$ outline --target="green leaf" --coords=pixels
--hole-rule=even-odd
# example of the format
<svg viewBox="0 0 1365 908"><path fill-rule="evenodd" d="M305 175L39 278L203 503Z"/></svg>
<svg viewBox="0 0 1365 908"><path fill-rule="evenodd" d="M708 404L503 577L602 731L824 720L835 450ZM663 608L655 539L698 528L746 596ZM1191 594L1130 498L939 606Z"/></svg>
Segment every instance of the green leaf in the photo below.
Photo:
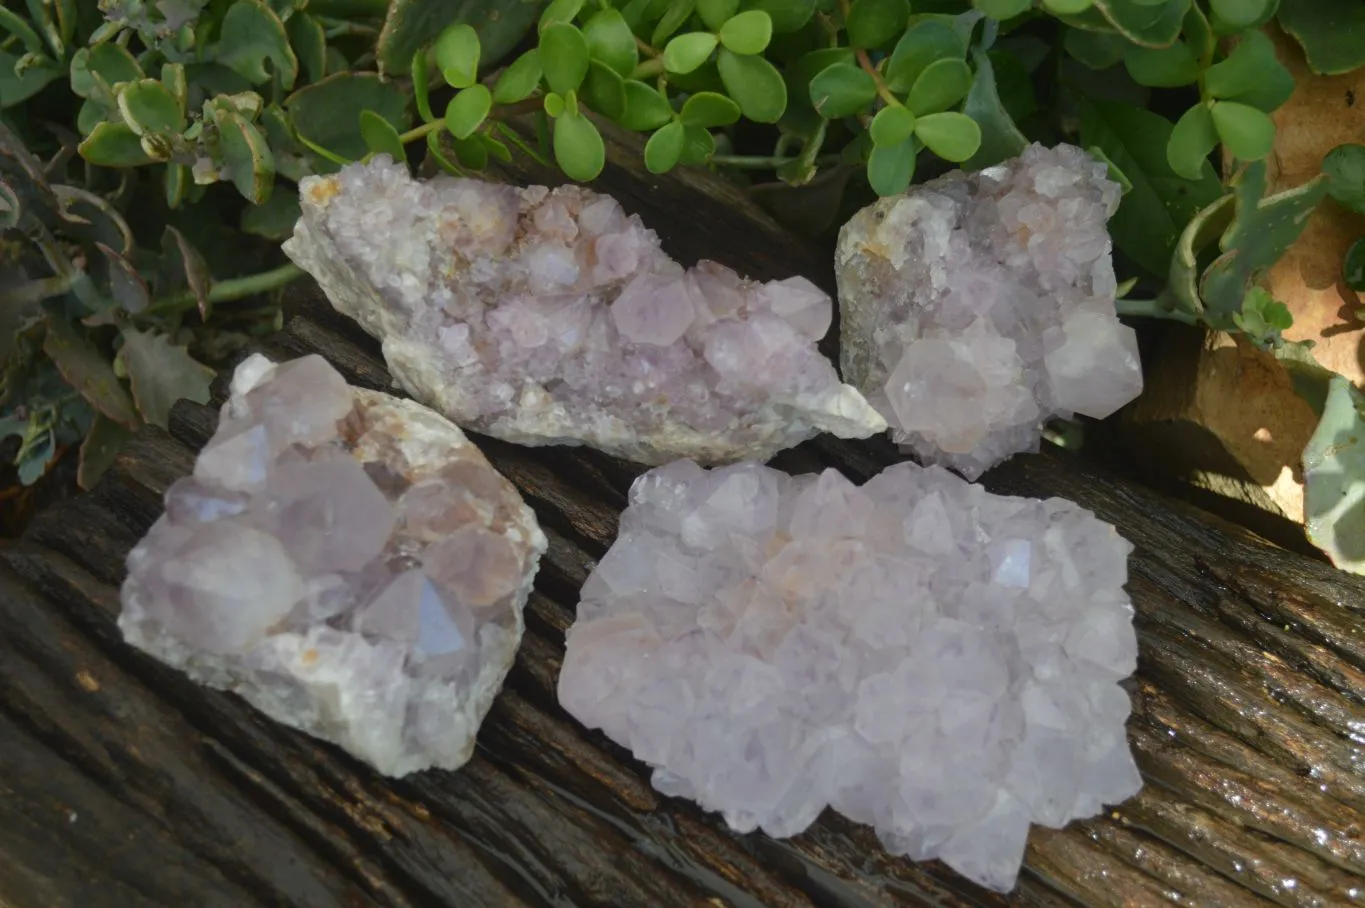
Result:
<svg viewBox="0 0 1365 908"><path fill-rule="evenodd" d="M177 134L184 130L186 122L180 103L159 80L144 79L129 83L118 93L119 110L126 124L139 136L149 133L170 133Z"/></svg>
<svg viewBox="0 0 1365 908"><path fill-rule="evenodd" d="M212 283L209 267L202 254L179 230L172 226L167 226L162 237L163 253L173 266L174 286L186 286L190 290L202 319L207 322L211 309L209 294ZM288 192L272 193L271 200L264 206L252 206L244 212L243 223L251 213L270 208L277 199L292 200L294 215L281 236L272 238L281 239L290 235L298 217L299 206L297 193Z"/></svg>
<svg viewBox="0 0 1365 908"><path fill-rule="evenodd" d="M64 380L102 414L120 424L135 426L139 421L133 402L104 355L77 326L60 318L49 316L43 342L43 351L56 367Z"/></svg>
<svg viewBox="0 0 1365 908"><path fill-rule="evenodd" d="M1044 7L1048 12L1060 15L1077 15L1090 9L1093 5L1093 0L1043 0Z"/></svg>
<svg viewBox="0 0 1365 908"><path fill-rule="evenodd" d="M326 37L322 26L315 17L298 12L291 16L285 24L290 43L297 57L301 71L309 82L319 81L327 75L327 46Z"/></svg>
<svg viewBox="0 0 1365 908"><path fill-rule="evenodd" d="M1227 193L1196 213L1181 232L1170 261L1167 276L1167 290L1175 302L1186 311L1197 314L1203 313L1205 308L1199 292L1198 282L1201 256L1226 230L1232 222L1236 208L1235 196Z"/></svg>
<svg viewBox="0 0 1365 908"><path fill-rule="evenodd" d="M708 129L730 125L739 119L741 112L738 104L724 95L713 92L698 92L687 99L682 108L679 119L684 126L695 126Z"/></svg>
<svg viewBox="0 0 1365 908"><path fill-rule="evenodd" d="M787 34L800 31L811 19L816 7L816 0L752 0L748 4L749 8L758 9L768 13L772 21L774 34Z"/></svg>
<svg viewBox="0 0 1365 908"><path fill-rule="evenodd" d="M706 28L712 31L718 31L732 17L736 14L739 5L738 0L696 0L696 11Z"/></svg>
<svg viewBox="0 0 1365 908"><path fill-rule="evenodd" d="M335 73L315 84L300 89L286 99L285 104L299 137L312 146L322 148L346 160L353 161L362 159L368 150L360 129L358 111L367 110L374 111L386 120L401 134L408 129L405 94L398 84L383 80L377 73Z"/></svg>
<svg viewBox="0 0 1365 908"><path fill-rule="evenodd" d="M1236 202L1235 217L1220 241L1221 255L1206 268L1199 281L1199 295L1205 306L1212 326L1226 330L1232 313L1239 311L1246 294L1300 236L1307 221L1326 193L1326 178L1321 175L1295 188L1266 198L1266 164L1259 161L1244 168L1232 181Z"/></svg>
<svg viewBox="0 0 1365 908"><path fill-rule="evenodd" d="M1344 258L1343 265L1343 279L1349 288L1357 292L1365 292L1365 236L1354 242L1349 248Z"/></svg>
<svg viewBox="0 0 1365 908"><path fill-rule="evenodd" d="M476 82L481 53L480 39L476 31L468 24L460 23L448 27L440 34L432 48L432 57L449 86L458 89L467 88Z"/></svg>
<svg viewBox="0 0 1365 908"><path fill-rule="evenodd" d="M1089 146L1086 151L1106 165L1108 178L1120 186L1121 192L1125 195L1133 190L1133 183L1123 172L1119 166L1112 161L1100 146Z"/></svg>
<svg viewBox="0 0 1365 908"><path fill-rule="evenodd" d="M822 70L811 82L810 91L813 105L818 113L827 119L836 119L854 115L863 111L876 99L876 84L872 76L858 66L847 63L836 63Z"/></svg>
<svg viewBox="0 0 1365 908"><path fill-rule="evenodd" d="M1208 69L1205 75L1205 89L1215 98L1247 104L1268 112L1281 106L1293 92L1295 83L1291 73L1277 60L1273 44L1266 35L1256 30L1244 33L1239 42L1226 59Z"/></svg>
<svg viewBox="0 0 1365 908"><path fill-rule="evenodd" d="M539 48L539 59L546 79L552 91L562 95L579 88L587 74L590 59L587 41L582 32L571 24L557 23L549 26L542 32Z"/></svg>
<svg viewBox="0 0 1365 908"><path fill-rule="evenodd" d="M1134 188L1124 196L1117 212L1108 225L1117 247L1154 276L1166 276L1181 230L1199 211L1222 196L1222 187L1211 164L1202 159L1194 182L1181 177L1169 165L1167 151L1173 128L1169 121L1152 111L1113 102L1083 102L1079 108L1081 145L1101 149L1106 157L1120 168Z"/></svg>
<svg viewBox="0 0 1365 908"><path fill-rule="evenodd" d="M963 112L972 118L981 129L981 145L977 152L964 164L971 169L980 169L997 164L1021 153L1027 145L1027 140L1001 102L990 56L979 49L972 51L976 70L971 89L963 106Z"/></svg>
<svg viewBox="0 0 1365 908"><path fill-rule="evenodd" d="M908 188L914 173L917 149L913 140L908 139L896 144L881 144L874 147L868 160L867 171L869 182L874 192L883 197L900 194Z"/></svg>
<svg viewBox="0 0 1365 908"><path fill-rule="evenodd" d="M1241 311L1231 316L1235 326L1241 330L1256 344L1264 349L1272 348L1282 342L1282 332L1293 326L1293 318L1287 306L1273 297L1268 291L1260 287L1252 287L1245 296Z"/></svg>
<svg viewBox="0 0 1365 908"><path fill-rule="evenodd" d="M359 115L359 127L367 148L371 154L388 154L396 164L406 162L406 154L400 135L392 125L380 115L370 110L362 110Z"/></svg>
<svg viewBox="0 0 1365 908"><path fill-rule="evenodd" d="M499 77L493 90L493 101L498 104L512 104L530 97L539 85L542 77L542 73L538 50L533 48L519 56Z"/></svg>
<svg viewBox="0 0 1365 908"><path fill-rule="evenodd" d="M563 97L552 92L544 95L543 105L544 111L552 119L560 117L563 113L565 109L565 103Z"/></svg>
<svg viewBox="0 0 1365 908"><path fill-rule="evenodd" d="M460 165L474 171L482 171L487 166L489 154L489 147L478 137L472 137L462 140L452 140L452 146L455 151L457 159Z"/></svg>
<svg viewBox="0 0 1365 908"><path fill-rule="evenodd" d="M671 73L684 74L694 71L702 65L716 48L718 40L716 35L706 32L691 32L673 37L664 49L663 58L665 69Z"/></svg>
<svg viewBox="0 0 1365 908"><path fill-rule="evenodd" d="M147 309L151 301L150 292L146 282L127 258L102 243L95 243L96 247L103 256L107 267L110 294L119 307L131 314L138 314Z"/></svg>
<svg viewBox="0 0 1365 908"><path fill-rule="evenodd" d="M457 93L448 104L444 117L447 128L458 139L465 139L472 135L484 122L492 108L492 95L486 85L476 84Z"/></svg>
<svg viewBox="0 0 1365 908"><path fill-rule="evenodd" d="M646 144L644 154L645 166L651 173L660 174L667 172L678 164L682 154L685 140L685 128L681 122L674 121L667 124L652 134Z"/></svg>
<svg viewBox="0 0 1365 908"><path fill-rule="evenodd" d="M589 71L581 89L581 100L592 110L612 120L617 120L625 114L626 104L625 83L621 76L600 62L595 60L590 63Z"/></svg>
<svg viewBox="0 0 1365 908"><path fill-rule="evenodd" d="M154 160L143 149L140 137L125 123L102 122L95 127L90 134L78 147L81 157L92 164L105 167L134 167L150 163Z"/></svg>
<svg viewBox="0 0 1365 908"><path fill-rule="evenodd" d="M1150 47L1162 47L1173 43L1180 33L1184 19L1191 5L1191 0L1159 0L1153 3L1138 2L1134 0L1095 0L1094 7L1110 25L1134 43Z"/></svg>
<svg viewBox="0 0 1365 908"><path fill-rule="evenodd" d="M430 104L430 91L428 62L425 50L419 50L412 58L411 78L413 87L414 100L419 116L424 123L432 123L436 118Z"/></svg>
<svg viewBox="0 0 1365 908"><path fill-rule="evenodd" d="M98 100L112 102L113 98L110 89L116 84L143 78L144 74L134 57L121 45L111 42L89 49L81 48L71 57L70 80L73 93L83 98L94 98Z"/></svg>
<svg viewBox="0 0 1365 908"><path fill-rule="evenodd" d="M638 63L638 51L633 33L618 10L609 7L594 14L584 25L583 33L588 45L590 56L607 66L623 78L629 77Z"/></svg>
<svg viewBox="0 0 1365 908"><path fill-rule="evenodd" d="M1010 19L1029 10L1032 5L1032 0L973 0L973 6L990 18L1002 21Z"/></svg>
<svg viewBox="0 0 1365 908"><path fill-rule="evenodd" d="M914 113L902 106L889 106L880 110L872 120L869 131L874 147L889 147L903 145L913 134L916 119Z"/></svg>
<svg viewBox="0 0 1365 908"><path fill-rule="evenodd" d="M507 145L492 137L489 133L486 132L481 134L476 138L487 148L489 156L495 158L504 163L510 163L512 159L511 152Z"/></svg>
<svg viewBox="0 0 1365 908"><path fill-rule="evenodd" d="M1219 101L1213 105L1210 112L1213 124L1219 137L1234 156L1244 161L1258 160L1269 155L1273 147L1275 128L1269 116L1259 109L1235 102Z"/></svg>
<svg viewBox="0 0 1365 908"><path fill-rule="evenodd" d="M946 110L961 101L968 93L973 83L972 71L964 61L955 59L942 59L934 62L924 69L913 85L906 99L907 106L918 116L935 113Z"/></svg>
<svg viewBox="0 0 1365 908"><path fill-rule="evenodd" d="M1124 57L1125 66L1131 78L1139 84L1151 87L1177 87L1193 83L1199 78L1200 64L1186 44L1178 41L1166 48L1151 48L1130 44Z"/></svg>
<svg viewBox="0 0 1365 908"><path fill-rule="evenodd" d="M1122 35L1115 32L1105 32L1093 31L1076 28L1067 28L1063 44L1067 53L1088 67L1095 70L1104 70L1115 65L1123 60L1129 48L1134 47Z"/></svg>
<svg viewBox="0 0 1365 908"><path fill-rule="evenodd" d="M1245 29L1258 23L1266 12L1270 0L1210 0L1211 12L1233 29Z"/></svg>
<svg viewBox="0 0 1365 908"><path fill-rule="evenodd" d="M929 149L944 160L956 163L967 161L978 151L982 140L981 130L977 123L965 114L953 112L944 112L916 118L915 135Z"/></svg>
<svg viewBox="0 0 1365 908"><path fill-rule="evenodd" d="M449 159L441 145L441 131L434 131L427 134L426 138L429 155L445 173L456 176L464 174L457 165Z"/></svg>
<svg viewBox="0 0 1365 908"><path fill-rule="evenodd" d="M21 59L5 51L0 51L0 109L7 109L17 106L35 95L48 85L65 75L65 70L55 62L43 59L35 65L25 68L20 76L15 74Z"/></svg>
<svg viewBox="0 0 1365 908"><path fill-rule="evenodd" d="M264 66L268 59L284 90L291 90L298 76L299 62L291 45L283 22L270 7L258 0L236 0L228 10L222 22L217 48L216 60L229 67L254 85L261 85L269 82L273 73Z"/></svg>
<svg viewBox="0 0 1365 908"><path fill-rule="evenodd" d="M767 60L761 56L735 54L722 47L718 57L718 71L727 94L739 104L744 117L757 123L777 123L787 108L787 88L780 72Z"/></svg>
<svg viewBox="0 0 1365 908"><path fill-rule="evenodd" d="M908 0L853 0L845 27L847 31L849 43L855 48L872 49L878 48L900 35L906 30L911 8Z"/></svg>
<svg viewBox="0 0 1365 908"><path fill-rule="evenodd" d="M666 99L654 89L638 81L630 80L625 82L626 111L619 121L620 125L630 130L642 132L653 130L668 122L673 116L673 110Z"/></svg>
<svg viewBox="0 0 1365 908"><path fill-rule="evenodd" d="M218 118L223 161L230 170L231 180L243 197L255 204L261 204L269 198L273 185L275 170L273 157L266 140L256 126L237 114L220 111ZM367 112L361 114L362 121Z"/></svg>
<svg viewBox="0 0 1365 908"><path fill-rule="evenodd" d="M544 11L540 16L537 27L539 32L543 33L545 29L554 24L565 23L571 23L578 15L585 4L584 0L554 0Z"/></svg>
<svg viewBox="0 0 1365 908"><path fill-rule="evenodd" d="M129 378L137 408L148 423L166 428L172 404L181 399L187 399L203 404L209 401L211 383L215 376L214 371L194 360L185 347L173 345L167 336L125 328L123 332L124 342L117 355Z"/></svg>
<svg viewBox="0 0 1365 908"><path fill-rule="evenodd" d="M888 86L896 94L908 92L925 68L939 60L946 59L965 59L966 46L955 29L938 19L924 19L917 22L908 29L897 44L886 66L884 76Z"/></svg>
<svg viewBox="0 0 1365 908"><path fill-rule="evenodd" d="M596 127L586 116L567 112L554 121L553 136L553 148L556 161L567 177L579 182L587 182L599 176L605 162L605 149L603 141Z"/></svg>
<svg viewBox="0 0 1365 908"><path fill-rule="evenodd" d="M691 17L695 7L695 0L671 0L667 10L654 29L649 43L655 47L662 46Z"/></svg>
<svg viewBox="0 0 1365 908"><path fill-rule="evenodd" d="M1328 192L1335 201L1344 207L1359 214L1365 214L1365 144L1344 144L1333 149L1324 158L1322 168L1328 179Z"/></svg>
<svg viewBox="0 0 1365 908"><path fill-rule="evenodd" d="M480 44L479 65L492 68L517 46L542 13L543 0L507 0L500 2L485 0L391 0L380 36L374 48L380 74L389 75L410 72L412 56L420 49L429 46L448 26L467 23L476 32ZM316 2L309 7L310 12L321 14L333 4ZM381 16L385 4L379 3Z"/></svg>
<svg viewBox="0 0 1365 908"><path fill-rule="evenodd" d="M1187 110L1177 122L1170 135L1167 150L1167 159L1171 169L1184 178L1194 180L1200 177L1209 156L1218 143L1219 138L1208 106L1201 102Z"/></svg>
<svg viewBox="0 0 1365 908"><path fill-rule="evenodd" d="M709 131L698 127L684 127L684 142L681 163L687 165L702 165L709 161L715 149L715 138Z"/></svg>
<svg viewBox="0 0 1365 908"><path fill-rule="evenodd" d="M1329 75L1345 73L1365 65L1365 5L1357 0L1281 0L1278 15L1278 24L1297 40L1304 50L1309 66L1316 74Z"/></svg>
<svg viewBox="0 0 1365 908"><path fill-rule="evenodd" d="M718 34L719 40L724 47L737 54L750 55L762 53L767 47L772 37L772 22L767 13L759 10L750 10L734 16L723 25Z"/></svg>
<svg viewBox="0 0 1365 908"><path fill-rule="evenodd" d="M113 463L117 455L132 433L125 427L97 413L88 434L81 444L77 480L80 487L87 490L92 489Z"/></svg>
<svg viewBox="0 0 1365 908"><path fill-rule="evenodd" d="M1335 374L1331 379L1321 419L1303 454L1305 530L1310 541L1324 551L1338 568L1358 574L1365 571L1365 418L1361 415L1365 402L1349 380Z"/></svg>

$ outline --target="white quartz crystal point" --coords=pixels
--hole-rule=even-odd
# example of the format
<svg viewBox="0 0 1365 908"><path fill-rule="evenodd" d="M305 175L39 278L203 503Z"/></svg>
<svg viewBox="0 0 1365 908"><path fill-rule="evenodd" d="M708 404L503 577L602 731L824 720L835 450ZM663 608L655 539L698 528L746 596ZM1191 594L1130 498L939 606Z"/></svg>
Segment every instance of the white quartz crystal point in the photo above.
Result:
<svg viewBox="0 0 1365 908"><path fill-rule="evenodd" d="M1015 453L1038 450L1043 424L1054 416L1106 417L1142 392L1142 374L1134 331L1118 321L1115 310L1116 283L1106 222L1119 205L1120 188L1107 177L1106 166L1078 148L1062 145L1050 149L1034 144L1019 157L975 174L958 171L866 207L843 226L837 252L843 373L887 419L894 439L927 463L947 465L971 479Z"/></svg>
<svg viewBox="0 0 1365 908"><path fill-rule="evenodd" d="M277 365L256 354L237 367L216 433L198 457L193 474L174 483L166 493L166 512L129 555L119 624L126 640L207 685L235 692L276 720L336 743L385 774L398 776L430 767L457 769L471 756L477 731L513 660L524 629L522 610L547 539L517 492L448 419L410 401L352 387L322 357L310 356Z"/></svg>
<svg viewBox="0 0 1365 908"><path fill-rule="evenodd" d="M1131 702L1118 682L1135 670L1137 651L1132 608L1124 590L1130 546L1112 527L1071 502L995 496L940 467L895 464L859 488L835 471L793 477L753 463L706 471L685 460L650 471L636 480L614 544L588 577L569 637L558 688L560 703L584 724L601 730L653 767L654 787L721 812L733 829L787 837L803 831L827 805L875 829L888 850L918 860L939 858L976 882L1004 891L1015 882L1032 822L1056 828L1131 797L1142 785L1124 733Z"/></svg>
<svg viewBox="0 0 1365 908"><path fill-rule="evenodd" d="M334 306L379 339L392 374L407 391L468 429L527 445L583 444L651 465L682 457L710 463L769 457L822 431L848 438L865 438L886 429L885 421L854 388L841 383L833 366L815 347L833 320L831 299L803 277L758 284L710 261L685 270L662 251L657 236L611 198L577 186L521 188L444 176L422 183L383 155L330 176L304 178L300 185L302 215L284 248L292 259L316 278Z"/></svg>

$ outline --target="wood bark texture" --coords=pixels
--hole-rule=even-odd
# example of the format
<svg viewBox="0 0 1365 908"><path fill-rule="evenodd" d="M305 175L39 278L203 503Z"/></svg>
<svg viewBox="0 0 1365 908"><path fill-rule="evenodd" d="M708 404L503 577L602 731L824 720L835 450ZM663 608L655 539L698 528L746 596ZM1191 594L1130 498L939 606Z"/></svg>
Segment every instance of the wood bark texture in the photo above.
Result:
<svg viewBox="0 0 1365 908"><path fill-rule="evenodd" d="M437 906L599 906L603 908L962 906L1347 905L1365 897L1365 582L1282 550L1133 484L1058 454L1018 457L985 477L992 492L1073 499L1113 524L1137 547L1129 565L1141 650L1129 734L1147 783L1138 796L1102 817L1032 834L1020 885L1009 897L983 891L937 863L918 864L886 855L870 830L828 812L810 830L789 840L730 833L718 817L650 789L647 769L598 733L585 730L556 705L555 684L579 586L611 542L636 466L581 449L521 447L475 439L537 512L551 542L527 610L527 634L515 666L480 735L478 752L465 769L386 780L330 745L273 723L234 696L203 688L124 644L115 625L125 554L158 516L166 485L187 472L216 423L215 409L181 401L168 430L141 431L94 492L47 509L0 557L0 906L7 908ZM719 181L693 172L659 179L639 170L639 155L613 139L607 171L598 184L655 227L677 259L712 257L760 279L802 273L831 290L830 254L791 236ZM293 320L262 349L274 358L321 352L358 386L393 391L376 344L307 289L292 300ZM780 456L775 464L794 472L835 466L860 482L900 456L887 443L820 439ZM550 174L522 168L502 172L507 180L548 181Z"/></svg>

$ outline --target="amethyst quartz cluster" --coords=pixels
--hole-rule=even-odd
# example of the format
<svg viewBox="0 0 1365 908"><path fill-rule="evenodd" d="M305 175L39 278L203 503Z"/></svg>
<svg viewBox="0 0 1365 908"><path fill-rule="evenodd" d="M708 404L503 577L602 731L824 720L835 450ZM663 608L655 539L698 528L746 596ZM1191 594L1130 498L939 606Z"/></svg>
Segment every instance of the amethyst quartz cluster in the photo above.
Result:
<svg viewBox="0 0 1365 908"><path fill-rule="evenodd" d="M1004 891L1014 886L1031 823L1057 827L1133 795L1141 783L1124 734L1130 699L1118 683L1136 667L1131 605L1123 589L1130 546L1114 529L1074 503L995 496L941 468L898 463L858 488L835 471L793 477L754 463L707 471L685 460L649 472L634 483L617 540L585 583L559 681L559 700L580 722L603 731L653 767L655 788L721 812L733 829L787 837L803 831L827 806L875 828L888 850L919 859L939 858L975 881Z"/></svg>
<svg viewBox="0 0 1365 908"><path fill-rule="evenodd" d="M850 438L869 437L887 426L856 390L841 383L833 366L814 346L832 324L830 297L802 277L758 284L710 261L686 270L662 251L657 236L611 198L577 186L522 188L444 176L422 183L383 155L330 176L306 178L301 184L302 215L284 249L319 281L333 305L379 339L393 376L407 391L468 429L525 445L582 444L652 465L684 456L708 463L767 458L822 431Z"/></svg>
<svg viewBox="0 0 1365 908"><path fill-rule="evenodd" d="M397 776L428 767L457 768L471 756L475 734L514 657L524 628L522 612L546 539L517 492L451 422L412 402L351 387L323 358L314 355L276 365L257 354L239 365L216 433L198 457L192 475L176 481L166 493L166 512L129 555L120 625L126 640L207 685L236 692L272 718L340 745L386 774Z"/></svg>
<svg viewBox="0 0 1365 908"><path fill-rule="evenodd" d="M842 372L887 419L895 439L925 462L947 465L971 479L1014 453L1037 450L1044 422L1055 416L1106 417L1142 392L1142 376L1134 331L1120 323L1115 313L1116 283L1106 222L1119 205L1120 187L1107 178L1106 166L1076 147L1032 145L1019 157L974 174L958 171L877 202L855 215L843 228L835 263L839 283Z"/></svg>

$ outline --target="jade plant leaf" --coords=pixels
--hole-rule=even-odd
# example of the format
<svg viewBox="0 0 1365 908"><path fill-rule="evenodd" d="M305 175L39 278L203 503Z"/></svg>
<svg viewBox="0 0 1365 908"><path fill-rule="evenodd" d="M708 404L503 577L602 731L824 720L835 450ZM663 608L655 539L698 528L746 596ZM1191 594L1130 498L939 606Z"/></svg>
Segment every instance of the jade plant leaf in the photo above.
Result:
<svg viewBox="0 0 1365 908"><path fill-rule="evenodd" d="M255 204L262 204L269 198L274 184L275 168L273 156L266 140L257 127L238 114L220 111L217 116L223 160L230 170L231 180L243 197Z"/></svg>
<svg viewBox="0 0 1365 908"><path fill-rule="evenodd" d="M254 85L263 85L271 79L273 73L264 65L269 61L283 88L287 90L292 88L298 76L299 60L292 47L284 24L274 10L259 0L237 0L228 10L222 21L217 50L217 61L229 67Z"/></svg>
<svg viewBox="0 0 1365 908"><path fill-rule="evenodd" d="M380 72L386 74L403 74L409 71L412 57L419 49L430 44L449 26L462 23L471 26L478 35L483 66L492 66L513 50L535 23L545 8L544 0L446 0L442 3L423 0L393 0L388 6L388 11L376 48Z"/></svg>
<svg viewBox="0 0 1365 908"><path fill-rule="evenodd" d="M307 86L292 94L285 102L299 137L310 147L323 149L348 161L360 160L368 151L360 128L358 112L362 110L372 111L382 117L400 133L408 129L407 96L400 86L373 73L342 72L334 74L315 84Z"/></svg>
<svg viewBox="0 0 1365 908"><path fill-rule="evenodd" d="M1362 415L1365 400L1346 378L1336 375L1331 378L1321 420L1303 453L1305 526L1309 540L1325 552L1337 567L1356 573L1365 573L1365 419Z"/></svg>
<svg viewBox="0 0 1365 908"><path fill-rule="evenodd" d="M1331 75L1345 73L1365 64L1365 5L1357 0L1281 0L1278 15L1279 25L1297 40L1303 48L1310 67L1316 74Z"/></svg>

